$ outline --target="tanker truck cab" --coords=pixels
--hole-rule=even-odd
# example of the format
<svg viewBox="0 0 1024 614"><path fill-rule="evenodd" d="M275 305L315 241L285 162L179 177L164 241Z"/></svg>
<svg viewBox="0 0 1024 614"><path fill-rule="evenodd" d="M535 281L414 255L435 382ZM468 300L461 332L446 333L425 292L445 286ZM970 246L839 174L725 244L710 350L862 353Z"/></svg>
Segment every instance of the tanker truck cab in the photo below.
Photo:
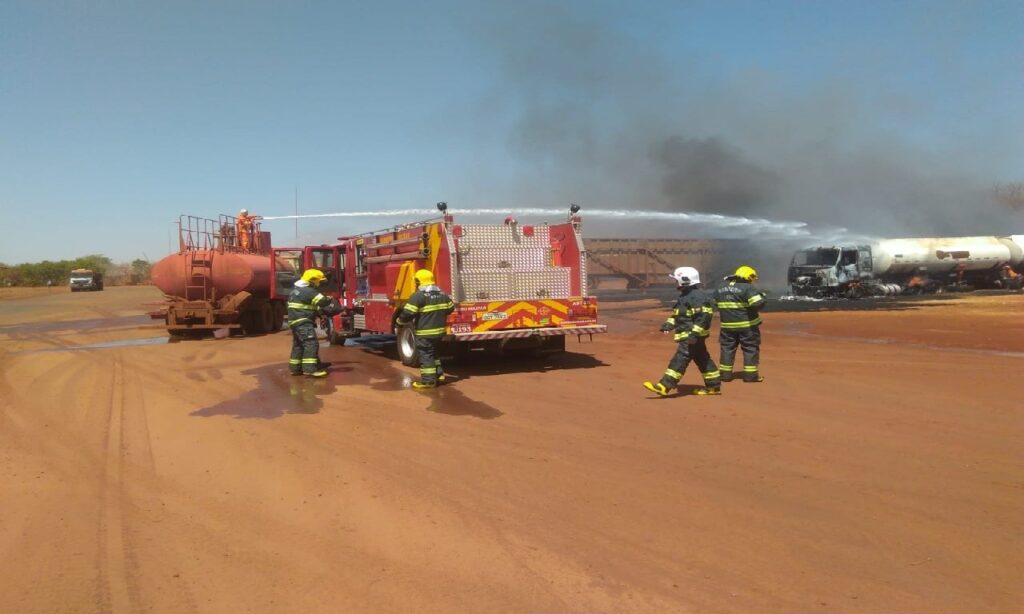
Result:
<svg viewBox="0 0 1024 614"><path fill-rule="evenodd" d="M274 282L274 298L286 299L297 281L305 270L315 268L323 272L326 279L318 288L324 295L328 295L340 300L344 286L343 264L345 259L338 246L311 246L302 248L273 248L272 275Z"/></svg>
<svg viewBox="0 0 1024 614"><path fill-rule="evenodd" d="M344 306L345 271L344 269L346 258L339 245L321 245L298 248L274 248L272 262L273 294L275 298L286 301L295 283L307 269L314 268L324 273L326 279L317 289L323 294L334 298ZM340 330L337 315L326 326L327 337L333 342L340 341L336 331Z"/></svg>
<svg viewBox="0 0 1024 614"><path fill-rule="evenodd" d="M871 279L873 275L872 253L870 246L818 246L796 251L793 256L788 271L788 279L793 295L820 298L835 298L841 296L855 296L859 294L861 281Z"/></svg>

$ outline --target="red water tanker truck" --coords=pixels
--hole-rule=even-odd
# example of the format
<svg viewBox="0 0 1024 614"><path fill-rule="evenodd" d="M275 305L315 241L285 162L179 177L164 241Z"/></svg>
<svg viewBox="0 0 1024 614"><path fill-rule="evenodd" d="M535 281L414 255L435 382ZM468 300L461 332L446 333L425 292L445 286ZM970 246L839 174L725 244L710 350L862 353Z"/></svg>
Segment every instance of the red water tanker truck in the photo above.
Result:
<svg viewBox="0 0 1024 614"><path fill-rule="evenodd" d="M248 334L264 334L281 330L286 311L285 298L272 293L271 237L269 232L262 232L258 220L249 227L239 228L237 218L222 215L216 220L183 215L179 220L179 250L157 262L152 269L152 281L165 295L165 302L159 310L150 313L151 317L164 320L170 336L183 336L223 330ZM240 242L239 231L250 235Z"/></svg>

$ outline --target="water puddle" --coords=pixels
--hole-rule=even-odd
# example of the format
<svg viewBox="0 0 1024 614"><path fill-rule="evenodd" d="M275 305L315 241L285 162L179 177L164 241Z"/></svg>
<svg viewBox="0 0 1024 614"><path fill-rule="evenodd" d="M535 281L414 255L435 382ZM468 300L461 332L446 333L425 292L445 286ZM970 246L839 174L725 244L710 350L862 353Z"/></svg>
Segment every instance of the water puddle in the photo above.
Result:
<svg viewBox="0 0 1024 614"><path fill-rule="evenodd" d="M119 340L100 342L88 344L49 347L12 352L11 355L38 353L59 352L88 350L114 348L155 345L163 345L172 341L166 336L146 338Z"/></svg>
<svg viewBox="0 0 1024 614"><path fill-rule="evenodd" d="M23 323L0 326L0 334L13 335L22 334L37 335L41 333L48 333L64 331L76 331L80 332L111 328L136 327L154 322L147 314L138 315L90 319Z"/></svg>
<svg viewBox="0 0 1024 614"><path fill-rule="evenodd" d="M317 414L324 408L324 398L351 386L365 386L375 391L421 396L429 401L428 411L453 416L470 416L490 420L504 414L488 404L470 398L449 384L436 389L420 393L412 391L413 374L398 367L395 360L387 355L395 351L394 338L383 335L350 340L349 344L364 348L363 353L353 348L323 347L320 352L322 360L358 356L357 361L335 360L328 366L329 375L324 378L311 378L303 376L291 376L284 365L268 365L241 371L242 375L254 377L258 387L240 396L194 412L189 415L204 417L231 416L241 419L273 419L292 414Z"/></svg>
<svg viewBox="0 0 1024 614"><path fill-rule="evenodd" d="M332 374L325 378L314 378L290 375L286 367L282 365L269 365L246 370L240 374L255 377L259 386L237 398L224 401L214 406L194 411L189 415L202 417L221 416L231 416L241 419L275 419L287 414L317 414L323 407L323 397L335 393L340 380L335 374L351 370L341 365L331 365Z"/></svg>
<svg viewBox="0 0 1024 614"><path fill-rule="evenodd" d="M470 398L449 383L432 390L425 391L418 393L430 399L430 404L426 410L436 413L453 416L470 416L487 420L498 418L503 415L501 411L485 403Z"/></svg>
<svg viewBox="0 0 1024 614"><path fill-rule="evenodd" d="M347 340L346 345L364 348L364 362L350 374L350 381L367 385L376 390L404 390L412 392L411 384L414 378L409 372L400 369L396 366L394 353L396 350L393 335L376 335ZM452 385L460 379L455 375L449 375L449 382L434 389L414 392L430 400L427 411L454 416L471 416L483 419L492 419L502 416L503 412L487 404L468 397ZM460 365L453 365L446 361L446 369L458 371Z"/></svg>

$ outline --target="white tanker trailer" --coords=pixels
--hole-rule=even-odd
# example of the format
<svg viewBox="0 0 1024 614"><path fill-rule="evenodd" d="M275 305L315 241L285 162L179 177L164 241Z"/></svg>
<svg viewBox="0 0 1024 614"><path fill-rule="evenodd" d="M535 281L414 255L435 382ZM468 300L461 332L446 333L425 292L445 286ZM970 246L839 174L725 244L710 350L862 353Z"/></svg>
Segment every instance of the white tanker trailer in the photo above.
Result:
<svg viewBox="0 0 1024 614"><path fill-rule="evenodd" d="M863 245L814 246L796 251L788 270L788 281L794 295L827 298L872 296L982 288L1007 287L1009 278L1004 266L1019 271L1024 267L1024 235L967 237L887 239ZM1019 284L1022 278L1018 277L1008 283Z"/></svg>

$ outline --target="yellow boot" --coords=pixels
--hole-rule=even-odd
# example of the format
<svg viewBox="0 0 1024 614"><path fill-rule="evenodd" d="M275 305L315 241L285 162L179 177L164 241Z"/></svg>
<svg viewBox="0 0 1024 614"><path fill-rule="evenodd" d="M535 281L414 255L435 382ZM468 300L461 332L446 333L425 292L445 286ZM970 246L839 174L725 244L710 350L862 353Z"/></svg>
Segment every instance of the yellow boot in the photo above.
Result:
<svg viewBox="0 0 1024 614"><path fill-rule="evenodd" d="M663 397L668 396L670 392L661 382L653 383L649 381L645 381L643 384L644 388L659 395Z"/></svg>

